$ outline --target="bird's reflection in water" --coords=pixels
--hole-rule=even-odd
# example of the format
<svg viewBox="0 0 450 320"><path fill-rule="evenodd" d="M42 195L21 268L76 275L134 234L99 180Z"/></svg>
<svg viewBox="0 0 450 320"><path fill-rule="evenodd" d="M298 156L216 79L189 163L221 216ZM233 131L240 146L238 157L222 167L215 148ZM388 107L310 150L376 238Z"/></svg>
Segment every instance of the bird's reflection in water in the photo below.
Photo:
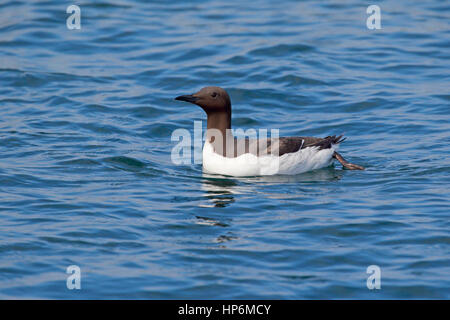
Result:
<svg viewBox="0 0 450 320"><path fill-rule="evenodd" d="M278 185L281 187L288 184L292 187L293 184L311 184L330 181L336 181L341 179L343 174L343 170L336 170L332 167L313 171L299 175L289 176L285 175L263 176L239 178L210 174L203 172L201 189L205 192L205 197L208 201L200 206L205 207L226 207L234 203L236 195L247 195L252 196L259 193L261 197L274 198L283 198L302 197L302 192L293 194L289 192L284 194L269 192L261 187L265 186ZM230 226L231 220L228 218L226 223L221 220L228 217L214 218L203 216L196 216L197 220L196 223L205 225L216 226L226 228ZM222 248L226 248L225 243L237 239L230 231L220 236L215 240Z"/></svg>
<svg viewBox="0 0 450 320"><path fill-rule="evenodd" d="M208 207L212 206L215 207L225 207L229 205L235 201L233 194L237 193L237 189L239 189L238 183L232 178L218 175L212 175L207 173L203 173L202 185L202 189L205 193L205 198L207 198L212 205L201 205Z"/></svg>
<svg viewBox="0 0 450 320"><path fill-rule="evenodd" d="M218 175L212 175L204 172L203 175L201 188L205 193L204 197L207 199L207 203L200 206L205 207L212 207L221 208L226 207L235 202L235 198L234 195L241 192L238 181L231 177L227 177ZM196 223L205 225L216 226L226 228L230 226L231 218L222 215L218 218L215 218L203 216L196 216ZM231 231L227 231L226 233L219 236L214 240L219 246L221 248L226 248L225 244L226 242L238 239ZM224 218L227 222L223 222Z"/></svg>
<svg viewBox="0 0 450 320"><path fill-rule="evenodd" d="M196 219L196 224L212 226L216 226L224 228L230 227L229 223L226 223L217 219L218 218L213 218L202 216L196 216L197 220ZM232 232L227 230L226 234L223 234L214 239L214 242L218 243L220 248L226 248L225 244L226 242L238 239L238 237L234 236Z"/></svg>
<svg viewBox="0 0 450 320"><path fill-rule="evenodd" d="M229 226L229 224L219 221L219 220L208 217L202 216L196 216L197 220L197 224L214 226L227 227Z"/></svg>
<svg viewBox="0 0 450 320"><path fill-rule="evenodd" d="M242 181L249 182L258 183L264 183L265 185L276 184L309 183L313 182L317 182L336 181L341 179L343 174L343 170L337 170L332 167L328 167L326 168L320 169L296 175L279 175L265 176L249 177Z"/></svg>
<svg viewBox="0 0 450 320"><path fill-rule="evenodd" d="M211 174L203 172L202 189L205 193L205 198L207 198L212 205L204 204L201 206L210 207L225 207L235 202L235 195L242 194L249 194L262 193L270 197L270 195L261 191L261 186L280 185L287 184L291 185L297 183L301 184L318 182L335 181L340 180L343 174L343 170L336 170L331 167L296 175L280 175L266 176L244 177L230 177ZM291 196L295 197L297 195L293 194Z"/></svg>

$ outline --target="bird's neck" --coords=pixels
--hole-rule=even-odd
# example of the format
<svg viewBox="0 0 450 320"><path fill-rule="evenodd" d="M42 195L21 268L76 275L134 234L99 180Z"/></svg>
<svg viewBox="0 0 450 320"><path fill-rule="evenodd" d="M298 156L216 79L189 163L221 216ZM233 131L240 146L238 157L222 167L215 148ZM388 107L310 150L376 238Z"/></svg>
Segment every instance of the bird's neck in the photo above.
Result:
<svg viewBox="0 0 450 320"><path fill-rule="evenodd" d="M207 112L207 130L206 137L207 141L213 145L214 149L218 154L225 155L226 150L232 146L232 142L234 145L234 138L231 131L231 112L226 112L223 111L219 112Z"/></svg>

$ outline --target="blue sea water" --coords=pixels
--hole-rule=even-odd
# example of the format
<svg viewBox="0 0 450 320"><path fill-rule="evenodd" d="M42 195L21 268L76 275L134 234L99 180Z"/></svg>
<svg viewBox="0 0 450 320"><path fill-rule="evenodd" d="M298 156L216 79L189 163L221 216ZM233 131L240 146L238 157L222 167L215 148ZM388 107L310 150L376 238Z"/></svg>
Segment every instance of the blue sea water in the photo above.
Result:
<svg viewBox="0 0 450 320"><path fill-rule="evenodd" d="M177 1L2 1L0 5L0 298L99 299L307 299L450 299L450 85L450 5L448 1L379 1L372 3L357 1ZM281 136L303 135L322 136L344 133L348 137L339 150L348 160L365 166L366 171L347 171L338 165L296 176L236 178L204 174L200 164L176 165L171 161L172 132L179 127L193 132L195 120L206 120L200 108L173 100L176 95L193 93L207 84L225 87L233 100L233 126L241 128L279 128ZM66 8L73 3L81 7L81 30L68 30ZM381 8L381 30L368 30L366 8L373 3ZM77 264L81 270L81 290L68 290L66 267ZM369 290L366 284L370 264L381 269L381 289Z"/></svg>

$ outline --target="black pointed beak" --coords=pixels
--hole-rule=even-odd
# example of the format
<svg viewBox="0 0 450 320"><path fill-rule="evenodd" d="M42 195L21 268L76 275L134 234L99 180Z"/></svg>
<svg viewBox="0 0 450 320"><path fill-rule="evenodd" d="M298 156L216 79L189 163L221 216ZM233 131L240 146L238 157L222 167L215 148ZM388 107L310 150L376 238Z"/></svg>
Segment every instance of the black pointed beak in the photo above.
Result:
<svg viewBox="0 0 450 320"><path fill-rule="evenodd" d="M182 95L177 97L176 96L175 100L184 101L192 103L196 103L198 100L198 98L192 95Z"/></svg>

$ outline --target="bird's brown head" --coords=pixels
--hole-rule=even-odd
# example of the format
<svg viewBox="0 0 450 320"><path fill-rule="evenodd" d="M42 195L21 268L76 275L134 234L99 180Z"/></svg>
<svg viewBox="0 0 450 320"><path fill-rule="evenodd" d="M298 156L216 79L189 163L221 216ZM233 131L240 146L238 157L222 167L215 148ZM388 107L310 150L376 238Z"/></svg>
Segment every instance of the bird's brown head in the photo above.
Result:
<svg viewBox="0 0 450 320"><path fill-rule="evenodd" d="M196 93L189 95L182 95L175 98L177 100L189 102L197 105L201 107L207 114L217 112L224 112L231 113L231 102L229 97L226 91L222 88L213 86L208 86L210 87L205 87Z"/></svg>

